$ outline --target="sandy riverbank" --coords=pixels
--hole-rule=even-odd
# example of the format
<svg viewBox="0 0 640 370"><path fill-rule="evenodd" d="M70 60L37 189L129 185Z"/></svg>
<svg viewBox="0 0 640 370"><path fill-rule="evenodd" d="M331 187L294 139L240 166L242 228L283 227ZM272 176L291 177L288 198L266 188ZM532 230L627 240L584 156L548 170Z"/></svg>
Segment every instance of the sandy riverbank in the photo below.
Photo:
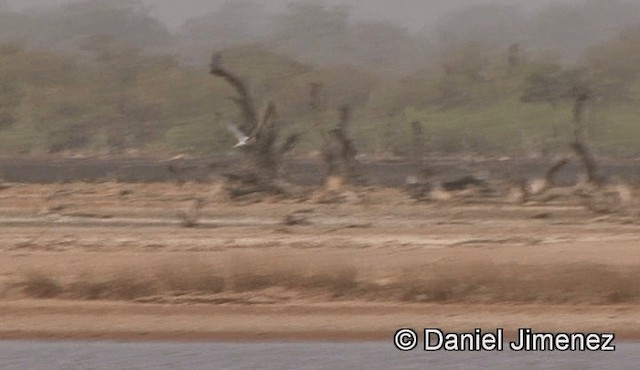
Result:
<svg viewBox="0 0 640 370"><path fill-rule="evenodd" d="M0 292L0 339L218 340L387 340L401 327L459 330L532 327L539 331L614 331L621 339L640 340L640 253L640 227L636 215L597 215L572 202L521 205L494 201L485 203L456 201L418 204L394 189L371 189L353 192L354 202L323 204L313 201L272 201L243 205L226 202L212 185L63 184L59 185L15 185L0 192ZM197 228L182 228L178 211L187 211L196 196L207 200ZM307 218L305 225L289 226L283 223L285 216L297 211Z"/></svg>

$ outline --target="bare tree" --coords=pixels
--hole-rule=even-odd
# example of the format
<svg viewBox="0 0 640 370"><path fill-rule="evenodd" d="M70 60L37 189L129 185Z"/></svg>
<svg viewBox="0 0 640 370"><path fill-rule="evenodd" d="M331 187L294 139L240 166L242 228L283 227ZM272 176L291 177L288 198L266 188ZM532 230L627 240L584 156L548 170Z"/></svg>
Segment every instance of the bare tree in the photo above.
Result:
<svg viewBox="0 0 640 370"><path fill-rule="evenodd" d="M243 80L228 69L222 66L222 53L215 53L212 58L210 73L215 76L223 79L236 90L237 96L229 98L238 106L242 115L242 123L238 126L231 126L242 138L236 146L245 153L246 159L245 164L232 172L226 174L227 178L236 184L231 190L232 196L239 196L252 193L263 192L282 194L288 193L287 187L281 179L282 175L282 157L294 148L298 141L300 134L293 134L286 138L281 145L277 145L279 133L276 105L271 101L262 114L258 113L255 102Z"/></svg>
<svg viewBox="0 0 640 370"><path fill-rule="evenodd" d="M337 128L330 131L328 136L322 149L322 157L326 167L326 176L327 182L337 179L340 184L348 184L353 182L359 178L357 167L358 163L356 158L357 154L357 150L353 142L348 135L348 126L351 119L351 109L349 105L345 105L340 108L340 119Z"/></svg>
<svg viewBox="0 0 640 370"><path fill-rule="evenodd" d="M558 102L568 99L574 100L573 109L574 141L570 143L572 150L584 165L589 183L599 187L604 185L605 179L601 174L594 156L587 142L584 125L585 117L589 103L593 98L594 93L591 83L583 70L577 69L564 70L560 65L551 65L530 75L527 81L527 86L520 100L527 102L546 101L556 107ZM546 175L545 184L542 188L543 192L554 186L553 179L559 171L569 163L569 159L563 159L551 166Z"/></svg>
<svg viewBox="0 0 640 370"><path fill-rule="evenodd" d="M594 156L586 141L583 124L585 112L587 105L591 98L593 93L589 88L578 88L574 90L575 102L573 109L573 120L575 127L575 140L572 144L572 147L575 152L581 159L585 167L589 183L599 186L604 185L604 178L601 174Z"/></svg>

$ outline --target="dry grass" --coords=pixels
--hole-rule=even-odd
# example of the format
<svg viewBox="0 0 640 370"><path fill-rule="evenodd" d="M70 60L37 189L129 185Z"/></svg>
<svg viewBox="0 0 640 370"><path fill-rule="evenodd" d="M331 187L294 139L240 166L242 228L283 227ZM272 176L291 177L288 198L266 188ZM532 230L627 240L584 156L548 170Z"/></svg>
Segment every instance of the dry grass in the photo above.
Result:
<svg viewBox="0 0 640 370"><path fill-rule="evenodd" d="M127 270L123 269L115 273L113 277L102 278L88 274L84 274L69 285L64 294L75 299L100 300L106 299L123 300L131 300L143 297L157 294L159 291L155 282L134 270Z"/></svg>
<svg viewBox="0 0 640 370"><path fill-rule="evenodd" d="M19 284L24 295L33 298L50 298L132 300L156 295L197 294L228 294L254 292L257 296L262 291L275 287L314 296L323 296L327 299L361 299L403 302L471 302L494 303L504 302L519 303L586 303L595 304L640 302L640 267L613 268L595 264L558 265L546 266L481 264L452 266L438 265L427 266L394 275L383 283L344 261L301 261L294 258L267 258L263 255L242 255L225 263L226 273L213 264L192 260L160 264L144 271L134 267L120 269L106 276L84 274L65 283L65 279L41 272L27 274Z"/></svg>
<svg viewBox="0 0 640 370"><path fill-rule="evenodd" d="M344 297L353 296L357 293L361 293L360 286L357 280L357 271L353 268L346 267L327 272L307 272L292 270L277 270L266 272L244 272L235 274L231 278L231 285L234 290L242 292L251 291L255 291L272 287L281 287L294 290L307 291L321 291L328 292L333 297Z"/></svg>
<svg viewBox="0 0 640 370"><path fill-rule="evenodd" d="M219 293L224 291L226 282L224 277L219 274L214 266L199 261L194 259L183 261L166 263L155 272L155 280L158 284L160 289L164 291L183 292Z"/></svg>
<svg viewBox="0 0 640 370"><path fill-rule="evenodd" d="M488 303L503 302L528 303L532 302L551 303L583 303L602 304L640 301L640 287L637 283L640 278L640 267L614 269L608 266L593 264L584 264L548 266L502 265L482 265L453 267L449 266L432 266L426 271L405 275L391 287L387 288L399 299L405 301L454 302L463 301L484 302Z"/></svg>
<svg viewBox="0 0 640 370"><path fill-rule="evenodd" d="M239 292L254 291L274 287L278 287L302 291L327 292L333 297L342 297L353 296L359 289L357 269L344 261L328 259L313 261L300 260L289 256L267 256L263 254L236 256L230 262L228 267L229 285L231 289Z"/></svg>
<svg viewBox="0 0 640 370"><path fill-rule="evenodd" d="M58 296L63 290L63 289L59 282L54 278L41 273L33 272L28 272L23 281L17 285L21 286L23 291L27 296L40 299L51 298Z"/></svg>
<svg viewBox="0 0 640 370"><path fill-rule="evenodd" d="M134 266L122 267L106 273L86 272L76 276L64 278L53 272L30 273L23 276L19 284L23 295L34 298L62 298L94 300L131 300L158 295L205 294L217 294L227 292L255 292L274 287L326 295L333 297L350 297L360 292L361 286L357 280L358 273L355 268L339 263L322 263L310 264L292 259L267 259L263 255L235 257L225 264L227 272L223 273L215 264L192 259L163 263L145 269Z"/></svg>

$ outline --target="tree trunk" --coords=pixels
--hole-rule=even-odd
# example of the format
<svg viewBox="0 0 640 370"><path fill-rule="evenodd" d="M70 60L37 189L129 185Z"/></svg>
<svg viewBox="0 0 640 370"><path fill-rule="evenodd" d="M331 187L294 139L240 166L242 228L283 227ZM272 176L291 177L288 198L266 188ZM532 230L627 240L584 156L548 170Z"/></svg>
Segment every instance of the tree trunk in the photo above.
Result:
<svg viewBox="0 0 640 370"><path fill-rule="evenodd" d="M573 110L573 119L575 127L575 141L572 145L573 150L582 161L585 167L589 183L599 186L603 185L604 179L600 173L597 163L593 154L586 142L583 123L587 104L591 97L591 92L586 89L583 91L576 92L576 98Z"/></svg>

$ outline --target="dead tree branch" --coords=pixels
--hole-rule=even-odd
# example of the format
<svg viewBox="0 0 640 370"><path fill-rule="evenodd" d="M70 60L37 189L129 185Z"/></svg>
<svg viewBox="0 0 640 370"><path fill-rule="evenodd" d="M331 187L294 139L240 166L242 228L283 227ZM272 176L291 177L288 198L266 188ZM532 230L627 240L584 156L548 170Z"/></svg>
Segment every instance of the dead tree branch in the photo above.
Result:
<svg viewBox="0 0 640 370"><path fill-rule="evenodd" d="M572 146L577 155L581 158L586 170L587 176L589 183L600 186L603 185L604 180L600 174L595 158L590 150L587 145L583 142L574 142Z"/></svg>
<svg viewBox="0 0 640 370"><path fill-rule="evenodd" d="M248 132L254 130L258 125L258 116L256 112L255 103L249 92L248 88L242 79L223 67L222 66L222 53L214 53L212 57L210 68L210 73L215 76L222 78L235 89L239 96L239 97L230 98L239 106L244 118L243 128Z"/></svg>
<svg viewBox="0 0 640 370"><path fill-rule="evenodd" d="M281 156L286 154L292 151L297 145L300 139L300 134L296 133L289 135L280 148L279 153Z"/></svg>
<svg viewBox="0 0 640 370"><path fill-rule="evenodd" d="M298 140L298 136L288 138L280 148L276 146L279 132L277 122L277 109L274 103L270 102L262 115L258 114L255 102L246 85L239 76L222 66L222 56L219 52L212 56L210 74L223 79L236 90L238 96L230 98L239 107L243 117L244 123L241 130L231 127L239 137L240 143L235 147L240 147L246 155L246 162L244 168L237 167L233 172L225 174L227 179L231 184L230 192L232 196L239 196L257 193L286 194L287 184L280 180L282 163L282 157L294 147Z"/></svg>
<svg viewBox="0 0 640 370"><path fill-rule="evenodd" d="M348 135L348 128L351 117L351 109L349 105L344 105L339 109L340 115L339 122L337 128L331 130L322 150L322 157L326 167L326 177L328 182L331 179L339 179L339 183L348 184L359 178L357 167L358 163L356 158L357 154L357 150L353 142Z"/></svg>
<svg viewBox="0 0 640 370"><path fill-rule="evenodd" d="M585 167L589 183L599 186L603 185L604 180L599 171L598 165L592 152L586 142L583 122L588 101L591 99L592 93L589 89L583 89L575 92L575 103L573 109L573 120L575 127L575 142L571 145L574 151L581 159Z"/></svg>
<svg viewBox="0 0 640 370"><path fill-rule="evenodd" d="M556 176L561 169L568 165L571 161L567 158L563 158L557 162L546 172L545 177L545 183L548 188L556 186Z"/></svg>

